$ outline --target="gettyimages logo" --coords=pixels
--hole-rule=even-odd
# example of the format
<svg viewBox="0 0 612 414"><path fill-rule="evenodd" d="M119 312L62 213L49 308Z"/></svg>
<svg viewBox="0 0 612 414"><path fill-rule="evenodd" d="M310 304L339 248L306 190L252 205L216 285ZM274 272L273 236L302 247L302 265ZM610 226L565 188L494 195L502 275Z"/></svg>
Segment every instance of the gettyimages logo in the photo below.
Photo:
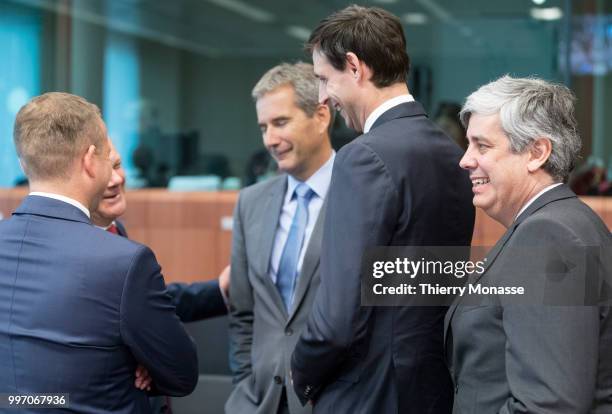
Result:
<svg viewBox="0 0 612 414"><path fill-rule="evenodd" d="M412 246L376 247L366 251L362 262L361 301L362 306L448 306L459 296L459 305L501 305L594 306L612 302L612 246L569 246L555 245L551 246L528 246L505 248L489 258L490 247Z"/></svg>
<svg viewBox="0 0 612 414"><path fill-rule="evenodd" d="M475 262L470 260L465 261L461 260L454 261L450 260L427 260L423 257L418 260L411 260L405 257L401 258L397 257L394 261L376 261L373 263L372 276L375 278L380 278L391 275L401 275L406 276L412 279L416 278L418 274L425 275L437 275L441 274L458 278L462 278L475 272L480 273L484 272L485 266L487 259L480 260Z"/></svg>

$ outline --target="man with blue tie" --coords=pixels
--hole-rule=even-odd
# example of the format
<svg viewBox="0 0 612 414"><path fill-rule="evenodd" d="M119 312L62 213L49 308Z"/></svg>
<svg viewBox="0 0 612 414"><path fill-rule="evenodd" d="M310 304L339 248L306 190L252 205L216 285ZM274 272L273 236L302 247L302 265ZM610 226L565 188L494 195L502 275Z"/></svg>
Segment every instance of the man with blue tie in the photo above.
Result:
<svg viewBox="0 0 612 414"><path fill-rule="evenodd" d="M310 407L302 407L290 385L289 358L308 316L319 282L318 268L325 202L335 155L330 144L329 129L332 122L332 112L329 106L318 102L318 86L311 64L280 64L269 70L254 87L252 94L256 104L257 117L264 144L283 174L242 190L235 210L231 267L230 302L230 332L235 387L226 404L226 413L280 413L305 414L310 412Z"/></svg>
<svg viewBox="0 0 612 414"><path fill-rule="evenodd" d="M111 176L110 143L98 108L79 97L64 93L48 93L33 99L20 110L15 120L14 139L20 161L29 180L31 192L8 220L0 221L0 393L27 395L58 393L68 394L67 409L72 412L137 414L151 411L147 396L135 379L136 366L140 364L147 369L158 393L179 396L189 394L198 382L197 357L194 344L175 314L156 260L150 248L97 229L90 223L90 213L95 211ZM20 412L31 412L27 407L20 407Z"/></svg>

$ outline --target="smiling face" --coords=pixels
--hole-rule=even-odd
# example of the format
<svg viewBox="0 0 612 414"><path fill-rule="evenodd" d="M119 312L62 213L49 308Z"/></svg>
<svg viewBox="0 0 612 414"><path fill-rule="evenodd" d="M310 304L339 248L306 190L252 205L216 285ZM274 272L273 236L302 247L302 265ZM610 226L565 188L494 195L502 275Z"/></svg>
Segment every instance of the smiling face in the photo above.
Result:
<svg viewBox="0 0 612 414"><path fill-rule="evenodd" d="M109 139L110 147L110 153L109 157L112 164L112 173L107 183L105 190L96 210L92 215L92 222L96 225L103 227L110 225L116 218L124 214L126 209L125 184L125 172L121 163L121 158Z"/></svg>
<svg viewBox="0 0 612 414"><path fill-rule="evenodd" d="M331 154L331 148L327 132L327 128L330 120L328 107L320 105L311 118L300 108L296 104L294 87L288 84L279 87L265 94L257 100L256 105L258 124L262 133L264 145L278 164L280 170L289 174L302 181L306 180L326 162Z"/></svg>
<svg viewBox="0 0 612 414"><path fill-rule="evenodd" d="M529 158L529 150L521 154L512 153L510 146L510 142L501 127L499 114L487 115L471 114L467 134L469 145L467 150L460 162L460 166L469 171L474 195L473 202L474 206L481 208L491 217L508 227L522 207L532 195L534 184L528 168Z"/></svg>
<svg viewBox="0 0 612 414"><path fill-rule="evenodd" d="M352 74L348 63L343 71L339 71L333 67L325 55L316 48L312 55L314 71L319 81L319 102L325 104L329 101L334 109L344 118L346 125L350 128L360 132L362 131L365 123L365 117L360 115L359 100L356 94L357 86L355 76Z"/></svg>

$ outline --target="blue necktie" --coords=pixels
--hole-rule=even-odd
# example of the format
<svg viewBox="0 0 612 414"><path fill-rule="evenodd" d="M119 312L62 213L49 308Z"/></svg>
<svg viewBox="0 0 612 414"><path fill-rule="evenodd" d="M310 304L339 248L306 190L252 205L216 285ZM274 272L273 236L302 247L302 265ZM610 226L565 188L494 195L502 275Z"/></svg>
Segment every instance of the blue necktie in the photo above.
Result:
<svg viewBox="0 0 612 414"><path fill-rule="evenodd" d="M297 275L297 269L300 253L304 239L308 218L308 205L314 193L306 184L302 183L295 188L294 194L297 196L297 207L281 257L277 274L276 285L282 298L288 312L293 299L293 292Z"/></svg>

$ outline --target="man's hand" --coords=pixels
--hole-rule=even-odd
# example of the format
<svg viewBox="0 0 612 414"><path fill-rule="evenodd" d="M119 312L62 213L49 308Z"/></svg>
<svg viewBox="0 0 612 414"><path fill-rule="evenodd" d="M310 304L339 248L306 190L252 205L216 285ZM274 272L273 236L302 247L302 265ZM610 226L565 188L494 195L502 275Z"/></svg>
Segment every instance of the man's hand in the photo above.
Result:
<svg viewBox="0 0 612 414"><path fill-rule="evenodd" d="M147 369L143 366L139 364L136 369L135 376L135 381L134 386L140 390L144 390L149 391L151 390L152 379Z"/></svg>
<svg viewBox="0 0 612 414"><path fill-rule="evenodd" d="M231 269L229 265L225 267L221 273L218 278L219 282L219 286L225 297L225 298L229 298L230 275Z"/></svg>

